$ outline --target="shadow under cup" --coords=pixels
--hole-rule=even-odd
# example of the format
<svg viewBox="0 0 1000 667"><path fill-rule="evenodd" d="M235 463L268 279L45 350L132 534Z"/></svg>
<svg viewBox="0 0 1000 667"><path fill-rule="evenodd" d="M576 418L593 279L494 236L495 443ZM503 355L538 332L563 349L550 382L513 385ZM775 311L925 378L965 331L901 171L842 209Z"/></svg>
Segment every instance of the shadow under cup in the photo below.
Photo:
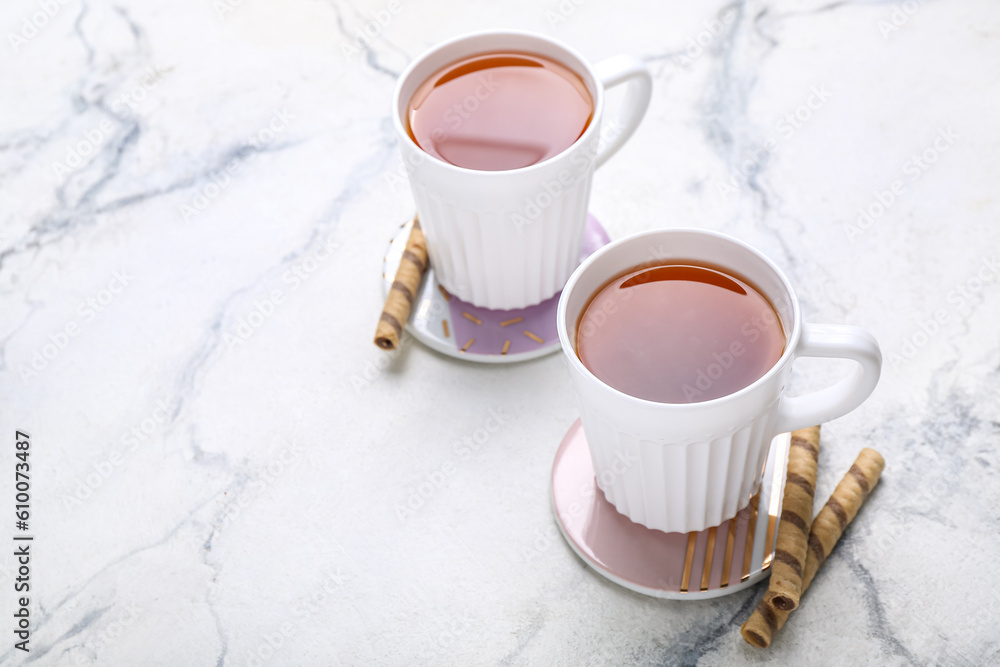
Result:
<svg viewBox="0 0 1000 667"><path fill-rule="evenodd" d="M581 412L581 419L592 457L597 484L618 511L646 527L671 532L698 531L719 524L739 513L758 489L771 441L776 434L778 407L790 371L801 328L797 298L788 280L771 261L745 244L724 235L698 230L663 230L631 236L603 248L583 263L571 277L560 299L557 325ZM602 382L582 363L576 349L577 328L582 312L596 292L611 279L637 266L686 262L707 264L746 280L770 302L779 318L786 340L785 349L775 365L756 381L726 396L702 402L680 404L660 403L633 397Z"/></svg>

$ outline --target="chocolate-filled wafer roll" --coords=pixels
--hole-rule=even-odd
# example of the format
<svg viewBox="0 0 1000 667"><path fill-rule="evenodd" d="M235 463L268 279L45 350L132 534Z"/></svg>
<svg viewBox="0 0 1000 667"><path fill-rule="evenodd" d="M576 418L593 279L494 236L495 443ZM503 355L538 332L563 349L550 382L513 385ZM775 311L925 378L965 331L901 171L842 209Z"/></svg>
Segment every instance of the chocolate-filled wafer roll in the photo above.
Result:
<svg viewBox="0 0 1000 667"><path fill-rule="evenodd" d="M837 486L830 498L813 521L808 542L809 546L802 578L802 594L807 590L819 568L828 556L876 484L884 468L884 458L876 451L865 447ZM775 609L766 599L762 599L756 610L741 628L741 634L748 643L761 648L770 646L773 634L782 628L791 612Z"/></svg>
<svg viewBox="0 0 1000 667"><path fill-rule="evenodd" d="M812 523L813 507L820 440L820 426L793 431L788 457L786 482L769 587L764 597L774 608L785 611L794 610L798 605L801 592L803 571L806 560L808 538Z"/></svg>
<svg viewBox="0 0 1000 667"><path fill-rule="evenodd" d="M816 560L810 571L808 561L805 571L804 583L812 578L834 547L846 528L855 517L861 506L879 480L885 464L883 457L873 449L865 448L860 453L848 472L840 481L831 496L815 518L809 536L809 555Z"/></svg>
<svg viewBox="0 0 1000 667"><path fill-rule="evenodd" d="M393 350L397 348L424 273L428 265L426 243L419 221L415 217L401 260L381 314L373 342L383 350Z"/></svg>

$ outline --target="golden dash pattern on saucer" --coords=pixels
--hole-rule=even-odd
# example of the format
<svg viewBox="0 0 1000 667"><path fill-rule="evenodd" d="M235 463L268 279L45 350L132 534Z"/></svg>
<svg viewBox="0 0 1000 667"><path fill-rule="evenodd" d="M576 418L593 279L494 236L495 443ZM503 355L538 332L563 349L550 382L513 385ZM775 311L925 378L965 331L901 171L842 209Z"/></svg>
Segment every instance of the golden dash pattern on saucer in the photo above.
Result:
<svg viewBox="0 0 1000 667"><path fill-rule="evenodd" d="M597 486L589 451L581 423L578 419L569 429L556 454L551 476L551 499L557 525L573 551L599 574L633 591L661 598L680 599L701 599L721 596L741 590L766 577L773 560L790 437L788 433L777 436L772 442L759 490L734 518L702 531L686 533L670 533L649 529L628 519L611 505Z"/></svg>

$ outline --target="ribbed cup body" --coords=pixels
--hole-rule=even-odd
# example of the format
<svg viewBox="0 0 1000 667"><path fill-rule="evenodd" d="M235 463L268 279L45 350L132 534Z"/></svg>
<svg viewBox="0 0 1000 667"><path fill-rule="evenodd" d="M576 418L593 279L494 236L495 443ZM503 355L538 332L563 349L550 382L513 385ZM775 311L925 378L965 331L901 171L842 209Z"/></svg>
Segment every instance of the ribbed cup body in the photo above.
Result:
<svg viewBox="0 0 1000 667"><path fill-rule="evenodd" d="M610 503L630 519L647 527L668 532L684 532L699 531L734 517L758 489L771 442L777 401L763 413L735 431L715 434L698 441L676 441L666 437L662 428L642 428L637 423L624 430L620 420L590 406L582 411L582 421L594 466L596 481Z"/></svg>
<svg viewBox="0 0 1000 667"><path fill-rule="evenodd" d="M409 171L409 178L421 224L427 239L429 256L439 282L450 292L463 300L482 307L505 310L525 307L539 303L558 293L578 264L584 235L594 163L581 152L577 164L557 162L534 171L530 178L518 173L490 172L451 174L442 179L428 159Z"/></svg>

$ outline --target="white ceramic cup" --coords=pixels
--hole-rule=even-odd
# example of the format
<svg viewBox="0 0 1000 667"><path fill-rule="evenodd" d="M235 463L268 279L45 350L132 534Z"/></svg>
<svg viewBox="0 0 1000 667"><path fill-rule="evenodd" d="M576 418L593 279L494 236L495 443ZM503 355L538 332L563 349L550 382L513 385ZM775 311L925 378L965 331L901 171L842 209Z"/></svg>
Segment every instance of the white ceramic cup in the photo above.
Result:
<svg viewBox="0 0 1000 667"><path fill-rule="evenodd" d="M531 306L557 294L578 264L585 228L593 171L617 151L634 132L646 110L651 95L651 77L645 65L631 56L616 56L593 66L573 49L550 38L525 32L491 31L462 36L434 47L415 60L398 79L393 98L394 125L437 280L452 294L479 307L507 310ZM593 120L578 140L560 154L528 167L503 171L481 171L454 166L423 151L407 133L407 106L416 88L437 70L455 61L476 54L499 51L530 52L554 59L581 76L594 102ZM627 89L618 121L604 125L605 89L625 83ZM478 102L470 99L467 108L472 114Z"/></svg>
<svg viewBox="0 0 1000 667"><path fill-rule="evenodd" d="M640 525L668 532L700 531L731 518L746 505L759 486L772 437L782 433L830 421L858 407L875 388L881 371L881 353L875 338L855 326L806 324L801 321L798 299L786 276L767 257L740 241L718 233L689 229L673 229L641 233L609 244L585 260L568 281L559 301L557 324L562 347L566 355L599 488L618 511ZM769 300L777 312L786 340L785 350L774 366L757 381L727 396L689 404L660 403L633 397L602 382L581 362L576 349L577 325L590 298L611 279L644 264L665 264L684 260L708 263L746 279ZM851 359L858 363L849 376L824 389L798 397L784 395L793 363L798 357L830 357Z"/></svg>

